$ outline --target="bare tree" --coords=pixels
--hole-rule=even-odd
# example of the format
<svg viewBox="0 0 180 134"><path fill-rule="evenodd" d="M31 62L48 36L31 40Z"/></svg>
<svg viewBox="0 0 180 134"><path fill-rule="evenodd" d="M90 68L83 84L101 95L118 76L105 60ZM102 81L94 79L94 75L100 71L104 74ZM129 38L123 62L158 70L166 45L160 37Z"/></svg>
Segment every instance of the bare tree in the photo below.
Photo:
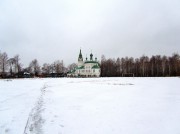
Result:
<svg viewBox="0 0 180 134"><path fill-rule="evenodd" d="M141 70L141 76L145 76L145 56L143 56L140 58Z"/></svg>
<svg viewBox="0 0 180 134"><path fill-rule="evenodd" d="M120 76L121 70L121 63L120 58L117 58L116 63L116 76Z"/></svg>
<svg viewBox="0 0 180 134"><path fill-rule="evenodd" d="M135 67L134 72L135 76L140 76L140 60L141 59L137 58L135 59L135 63L134 67L135 65L134 69Z"/></svg>
<svg viewBox="0 0 180 134"><path fill-rule="evenodd" d="M55 64L53 62L50 66L50 71L51 73L55 73Z"/></svg>
<svg viewBox="0 0 180 134"><path fill-rule="evenodd" d="M63 73L63 69L64 71L63 67L64 69L63 62L64 61L60 61L58 60L53 63L54 67L55 73Z"/></svg>
<svg viewBox="0 0 180 134"><path fill-rule="evenodd" d="M51 70L51 65L47 63L44 63L42 69L42 73L47 75L50 74Z"/></svg>
<svg viewBox="0 0 180 134"><path fill-rule="evenodd" d="M11 58L8 60L9 66L10 71L9 71L12 77L13 71L13 67L15 63L15 59L13 58Z"/></svg>
<svg viewBox="0 0 180 134"><path fill-rule="evenodd" d="M77 64L75 63L70 64L67 68L68 70L68 71L72 70L77 67Z"/></svg>
<svg viewBox="0 0 180 134"><path fill-rule="evenodd" d="M121 70L122 76L125 72L126 74L125 63L126 65L125 61L125 58L121 58Z"/></svg>
<svg viewBox="0 0 180 134"><path fill-rule="evenodd" d="M173 71L173 75L176 76L178 75L179 69L180 68L179 64L180 58L179 54L175 53L172 55L172 59Z"/></svg>
<svg viewBox="0 0 180 134"><path fill-rule="evenodd" d="M106 65L106 59L104 55L102 55L101 58L101 76L104 76L102 77L107 76Z"/></svg>
<svg viewBox="0 0 180 134"><path fill-rule="evenodd" d="M0 67L1 71L3 76L4 76L6 71L8 67L8 56L6 52L5 52L1 54L0 57L0 64L1 62Z"/></svg>
<svg viewBox="0 0 180 134"><path fill-rule="evenodd" d="M167 56L163 56L162 59L162 75L165 76L166 66L168 61Z"/></svg>
<svg viewBox="0 0 180 134"><path fill-rule="evenodd" d="M30 63L29 67L31 71L31 74L32 72L35 76L39 76L38 75L40 72L40 67L38 62L37 59L35 59Z"/></svg>
<svg viewBox="0 0 180 134"><path fill-rule="evenodd" d="M21 70L22 65L19 63L20 59L19 55L16 55L14 56L15 62L14 68L16 73L19 73Z"/></svg>
<svg viewBox="0 0 180 134"><path fill-rule="evenodd" d="M155 56L152 56L150 59L150 64L149 69L150 67L151 76L155 76L155 68L156 60Z"/></svg>

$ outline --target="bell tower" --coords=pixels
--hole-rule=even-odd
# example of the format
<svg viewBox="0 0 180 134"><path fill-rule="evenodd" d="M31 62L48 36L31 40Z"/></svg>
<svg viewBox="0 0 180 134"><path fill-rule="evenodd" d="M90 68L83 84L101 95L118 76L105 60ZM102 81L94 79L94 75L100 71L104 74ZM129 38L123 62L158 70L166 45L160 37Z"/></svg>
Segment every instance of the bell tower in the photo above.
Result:
<svg viewBox="0 0 180 134"><path fill-rule="evenodd" d="M80 51L78 59L78 67L82 66L83 64L83 57L81 52L81 48Z"/></svg>

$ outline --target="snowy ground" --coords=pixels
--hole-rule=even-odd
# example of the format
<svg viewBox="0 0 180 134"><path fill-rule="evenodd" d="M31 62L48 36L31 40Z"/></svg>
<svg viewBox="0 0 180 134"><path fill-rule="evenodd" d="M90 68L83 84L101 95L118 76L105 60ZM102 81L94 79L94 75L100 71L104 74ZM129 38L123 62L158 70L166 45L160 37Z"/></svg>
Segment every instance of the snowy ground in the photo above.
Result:
<svg viewBox="0 0 180 134"><path fill-rule="evenodd" d="M180 134L180 78L105 78L75 79L71 78L51 79L27 79L5 80L0 80L0 134Z"/></svg>

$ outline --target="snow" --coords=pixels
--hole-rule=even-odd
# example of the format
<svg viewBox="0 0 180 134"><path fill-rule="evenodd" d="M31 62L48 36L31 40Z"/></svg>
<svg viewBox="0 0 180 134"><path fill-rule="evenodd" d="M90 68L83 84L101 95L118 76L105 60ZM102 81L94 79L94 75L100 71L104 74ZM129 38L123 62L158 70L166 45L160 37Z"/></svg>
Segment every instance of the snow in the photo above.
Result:
<svg viewBox="0 0 180 134"><path fill-rule="evenodd" d="M83 79L79 78L70 78L24 79L0 80L0 134L180 134L180 129L179 125L180 121L180 77L174 77L168 78L87 78Z"/></svg>

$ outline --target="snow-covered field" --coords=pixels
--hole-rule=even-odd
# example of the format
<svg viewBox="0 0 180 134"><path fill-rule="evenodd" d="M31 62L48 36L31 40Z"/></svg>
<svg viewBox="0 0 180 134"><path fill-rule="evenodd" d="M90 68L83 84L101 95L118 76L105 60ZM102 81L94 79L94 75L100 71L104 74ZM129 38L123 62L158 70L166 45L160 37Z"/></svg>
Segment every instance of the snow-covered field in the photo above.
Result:
<svg viewBox="0 0 180 134"><path fill-rule="evenodd" d="M177 78L95 78L79 79L72 78L38 79L26 79L4 80L0 80L0 134L180 134L180 78L176 77Z"/></svg>

